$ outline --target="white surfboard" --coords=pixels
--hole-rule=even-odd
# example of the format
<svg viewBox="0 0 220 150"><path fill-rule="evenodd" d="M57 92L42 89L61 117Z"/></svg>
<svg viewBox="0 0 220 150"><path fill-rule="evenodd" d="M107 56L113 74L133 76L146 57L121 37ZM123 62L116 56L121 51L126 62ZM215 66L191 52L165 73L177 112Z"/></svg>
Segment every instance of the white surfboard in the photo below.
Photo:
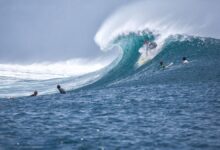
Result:
<svg viewBox="0 0 220 150"><path fill-rule="evenodd" d="M172 62L165 67L166 68L172 67L171 66L175 63Z"/></svg>

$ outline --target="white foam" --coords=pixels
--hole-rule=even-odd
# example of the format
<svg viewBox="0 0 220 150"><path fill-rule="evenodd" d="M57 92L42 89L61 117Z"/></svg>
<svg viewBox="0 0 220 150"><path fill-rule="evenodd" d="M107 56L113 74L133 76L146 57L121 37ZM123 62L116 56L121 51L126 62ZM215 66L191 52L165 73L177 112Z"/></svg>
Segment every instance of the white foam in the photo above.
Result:
<svg viewBox="0 0 220 150"><path fill-rule="evenodd" d="M16 64L0 64L0 76L3 77L9 77L18 79L33 80L43 80L57 78L62 78L78 76L93 72L98 70L104 67L109 64L109 61L105 61L100 59L93 60L77 59L73 59L75 60L71 60L53 63L49 62L39 63L30 64L26 65Z"/></svg>
<svg viewBox="0 0 220 150"><path fill-rule="evenodd" d="M94 39L99 46L104 50L110 41L111 41L118 36L124 34L131 32L138 32L142 30L148 29L155 32L159 33L161 37L158 42L161 42L167 37L171 35L180 34L184 34L209 37L220 38L220 30L218 30L220 22L220 15L218 15L219 9L217 6L219 5L217 0L210 1L192 0L187 0L183 1L177 0L158 0L148 1L147 0L143 1L135 2L123 7L118 10L107 19L101 26ZM209 9L207 13L207 8Z"/></svg>

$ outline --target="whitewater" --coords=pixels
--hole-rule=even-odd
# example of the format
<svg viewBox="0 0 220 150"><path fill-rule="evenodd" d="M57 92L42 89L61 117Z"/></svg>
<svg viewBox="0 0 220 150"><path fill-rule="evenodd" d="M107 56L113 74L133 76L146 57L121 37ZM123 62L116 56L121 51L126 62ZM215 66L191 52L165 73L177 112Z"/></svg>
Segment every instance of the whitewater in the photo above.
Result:
<svg viewBox="0 0 220 150"><path fill-rule="evenodd" d="M200 149L219 149L220 129L220 66L220 49L219 16L214 14L218 11L218 1L209 2L200 0L188 1L142 1L134 2L117 10L105 20L95 35L94 40L103 52L110 51L117 51L114 57L108 58L100 58L91 60L77 59L54 63L46 62L27 65L17 64L0 64L0 115L1 119L0 128L0 148L5 149ZM156 42L157 48L148 49L145 53L140 53L145 41ZM56 89L57 83L67 90L67 94L61 96ZM163 69L159 66L161 61L171 66ZM28 97L36 89L40 95L36 97ZM189 64L183 64L181 57L187 57ZM208 13L207 7L212 8Z"/></svg>

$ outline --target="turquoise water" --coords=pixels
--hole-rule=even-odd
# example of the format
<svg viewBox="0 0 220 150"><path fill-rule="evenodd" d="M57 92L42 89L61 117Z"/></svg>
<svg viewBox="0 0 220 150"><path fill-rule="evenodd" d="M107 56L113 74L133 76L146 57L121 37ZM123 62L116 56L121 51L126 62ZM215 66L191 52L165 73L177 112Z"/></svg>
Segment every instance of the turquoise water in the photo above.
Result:
<svg viewBox="0 0 220 150"><path fill-rule="evenodd" d="M132 32L131 34L117 38L113 43L121 47L123 54L121 59L105 69L98 73L100 77L93 81L82 85L80 88L70 91L65 95L55 94L47 94L36 97L20 97L12 99L1 98L0 103L0 149L112 149L216 149L220 149L220 68L220 41L216 39L196 37L189 36L186 38L180 35L172 36L166 39L160 52L151 60L139 68L135 67L140 55L138 52L145 39L154 41L156 37L151 34L147 34L140 36ZM165 64L174 63L171 67L164 69L159 69L159 62L162 60ZM181 60L184 55L190 60L190 64L182 64ZM62 82L74 80L70 77Z"/></svg>

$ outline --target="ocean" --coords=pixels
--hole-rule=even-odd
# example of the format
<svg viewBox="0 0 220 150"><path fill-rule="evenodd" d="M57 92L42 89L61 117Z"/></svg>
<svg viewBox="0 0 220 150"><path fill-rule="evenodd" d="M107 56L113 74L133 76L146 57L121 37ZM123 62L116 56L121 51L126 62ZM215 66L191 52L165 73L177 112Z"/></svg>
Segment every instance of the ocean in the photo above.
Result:
<svg viewBox="0 0 220 150"><path fill-rule="evenodd" d="M120 35L109 43L108 47L117 47L121 53L111 64L100 70L85 75L74 77L58 77L51 79L45 79L39 80L20 78L18 74L13 77L0 76L0 97L0 150L13 149L89 149L113 149L155 149L159 150L166 149L199 149L197 150L205 149L220 150L220 66L220 40L212 38L178 34L169 36L161 42L158 42L158 35L147 30ZM158 43L158 47L141 54L139 51L142 47L145 40ZM67 94L63 95L59 94L56 88L56 84L61 84L62 88L67 89ZM34 90L38 90L40 96L34 97L26 96ZM160 61L169 66L164 69L160 68ZM182 57L187 57L189 63L185 64L182 63Z"/></svg>

